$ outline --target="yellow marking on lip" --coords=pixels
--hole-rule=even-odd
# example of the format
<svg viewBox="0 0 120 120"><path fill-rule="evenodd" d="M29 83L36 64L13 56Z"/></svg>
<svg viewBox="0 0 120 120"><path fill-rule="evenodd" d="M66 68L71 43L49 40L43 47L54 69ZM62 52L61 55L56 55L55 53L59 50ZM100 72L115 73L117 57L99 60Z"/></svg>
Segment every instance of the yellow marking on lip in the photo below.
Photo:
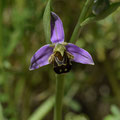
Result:
<svg viewBox="0 0 120 120"><path fill-rule="evenodd" d="M71 53L67 52L67 54L68 58L73 60L74 58L74 57Z"/></svg>

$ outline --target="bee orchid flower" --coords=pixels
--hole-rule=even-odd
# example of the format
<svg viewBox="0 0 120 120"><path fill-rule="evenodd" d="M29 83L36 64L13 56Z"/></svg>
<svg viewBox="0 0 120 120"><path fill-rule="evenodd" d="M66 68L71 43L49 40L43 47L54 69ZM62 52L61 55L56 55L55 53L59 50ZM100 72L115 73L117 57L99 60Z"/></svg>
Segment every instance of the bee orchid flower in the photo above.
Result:
<svg viewBox="0 0 120 120"><path fill-rule="evenodd" d="M85 50L71 43L68 43L64 42L64 31L62 22L60 18L53 12L51 12L51 40L52 44L48 44L43 46L35 53L31 59L31 63L30 70L34 70L46 65L51 64L53 64L54 71L58 74L65 73L69 72L71 70L72 62L71 64L72 60L74 62L85 64L89 64L94 65L93 59L92 58L90 54Z"/></svg>

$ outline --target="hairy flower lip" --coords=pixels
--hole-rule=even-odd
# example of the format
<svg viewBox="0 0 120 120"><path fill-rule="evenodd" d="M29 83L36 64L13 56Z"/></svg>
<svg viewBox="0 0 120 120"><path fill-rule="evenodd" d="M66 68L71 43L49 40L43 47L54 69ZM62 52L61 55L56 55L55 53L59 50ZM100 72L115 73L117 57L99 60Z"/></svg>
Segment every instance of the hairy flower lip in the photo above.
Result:
<svg viewBox="0 0 120 120"><path fill-rule="evenodd" d="M94 65L93 59L92 58L90 54L85 50L71 43L68 43L64 42L64 31L62 22L60 18L53 12L51 12L51 40L52 44L48 44L41 47L33 56L31 60L31 65L29 69L32 70L34 70L46 65L50 64L51 63L50 58L50 57L52 54L54 58L54 56L53 52L54 54L57 50L62 56L64 55L64 51L66 51L69 55L69 59L73 60L72 61L84 64L87 64ZM74 57L71 57L72 56Z"/></svg>

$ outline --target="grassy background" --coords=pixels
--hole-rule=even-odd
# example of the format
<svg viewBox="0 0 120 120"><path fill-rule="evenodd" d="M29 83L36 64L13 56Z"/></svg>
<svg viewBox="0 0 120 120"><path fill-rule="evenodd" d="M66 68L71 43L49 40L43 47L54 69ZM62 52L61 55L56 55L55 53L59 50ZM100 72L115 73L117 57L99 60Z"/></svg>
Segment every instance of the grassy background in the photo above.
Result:
<svg viewBox="0 0 120 120"><path fill-rule="evenodd" d="M1 0L0 3L0 120L4 119L7 120L40 120L41 117L44 120L53 120L53 100L53 96L55 92L55 74L51 65L46 66L34 71L29 71L30 60L32 56L41 46L45 44L45 36L44 36L42 19L47 0ZM111 15L105 19L96 23L92 23L85 26L80 35L78 39L76 44L80 47L84 48L91 53L95 62L95 66L85 65L73 63L73 68L70 73L66 74L65 90L65 94L63 114L65 120L119 120L120 110L119 112L120 102L120 9L119 9ZM59 15L63 22L65 33L65 40L68 42L70 38L82 8L84 4L84 0L53 0L52 6L52 10ZM117 2L117 0L113 0L110 2Z"/></svg>

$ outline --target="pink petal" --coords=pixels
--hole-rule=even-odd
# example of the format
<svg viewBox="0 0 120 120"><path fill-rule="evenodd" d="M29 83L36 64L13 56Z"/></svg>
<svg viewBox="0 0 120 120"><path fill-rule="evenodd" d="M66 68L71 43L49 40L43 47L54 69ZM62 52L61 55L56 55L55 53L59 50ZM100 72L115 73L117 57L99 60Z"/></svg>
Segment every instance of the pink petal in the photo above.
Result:
<svg viewBox="0 0 120 120"><path fill-rule="evenodd" d="M64 42L64 31L62 22L60 18L53 12L51 12L51 42L54 43L59 43Z"/></svg>
<svg viewBox="0 0 120 120"><path fill-rule="evenodd" d="M50 44L46 45L45 45L38 50L33 56L31 60L31 65L29 69L31 70L38 69L38 68L43 66L49 64L48 59L51 54L52 54L53 50L53 48L48 45Z"/></svg>
<svg viewBox="0 0 120 120"><path fill-rule="evenodd" d="M66 45L66 50L74 56L74 57L73 61L76 62L84 64L89 64L94 65L94 64L93 60L91 56L87 51L83 49L78 47L79 46L73 45L75 44L68 43L68 45Z"/></svg>

